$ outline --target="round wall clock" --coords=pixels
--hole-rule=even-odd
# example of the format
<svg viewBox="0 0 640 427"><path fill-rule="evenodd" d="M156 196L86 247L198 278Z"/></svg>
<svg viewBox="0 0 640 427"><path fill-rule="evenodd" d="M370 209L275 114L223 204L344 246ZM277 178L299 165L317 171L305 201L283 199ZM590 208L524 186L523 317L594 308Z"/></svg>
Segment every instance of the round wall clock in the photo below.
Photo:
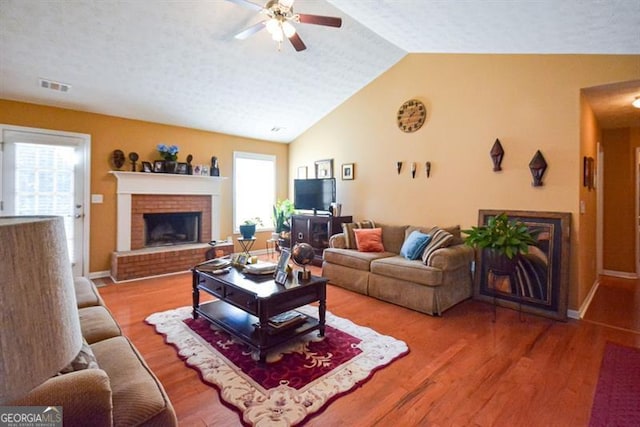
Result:
<svg viewBox="0 0 640 427"><path fill-rule="evenodd" d="M411 99L402 104L397 113L397 124L400 130L407 133L416 131L421 128L425 121L427 116L427 111L425 105L420 101L415 99Z"/></svg>

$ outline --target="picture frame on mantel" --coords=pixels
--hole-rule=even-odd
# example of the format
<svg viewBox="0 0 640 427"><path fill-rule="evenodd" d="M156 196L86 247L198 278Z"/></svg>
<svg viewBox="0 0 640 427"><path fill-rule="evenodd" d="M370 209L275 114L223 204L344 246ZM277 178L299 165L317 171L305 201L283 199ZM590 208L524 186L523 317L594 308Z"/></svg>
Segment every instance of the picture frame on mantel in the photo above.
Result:
<svg viewBox="0 0 640 427"><path fill-rule="evenodd" d="M488 268L487 250L480 250L477 257L473 298L502 306L562 321L567 321L570 258L570 233L571 213L561 212L509 211L495 210L479 210L478 226L487 225L489 219L505 212L510 220L522 222L533 234L537 242L535 246L529 246L527 254L521 255L517 262L514 273L508 275L496 274Z"/></svg>
<svg viewBox="0 0 640 427"><path fill-rule="evenodd" d="M322 160L315 161L315 179L329 178L333 178L333 159L326 159Z"/></svg>
<svg viewBox="0 0 640 427"><path fill-rule="evenodd" d="M307 166L299 166L297 169L297 179L306 179L308 178L307 171Z"/></svg>

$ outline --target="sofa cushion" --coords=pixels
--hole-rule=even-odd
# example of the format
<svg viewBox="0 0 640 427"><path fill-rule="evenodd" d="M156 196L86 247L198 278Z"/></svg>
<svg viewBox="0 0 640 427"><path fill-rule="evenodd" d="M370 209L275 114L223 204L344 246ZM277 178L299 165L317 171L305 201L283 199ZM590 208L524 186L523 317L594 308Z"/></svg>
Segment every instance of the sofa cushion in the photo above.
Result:
<svg viewBox="0 0 640 427"><path fill-rule="evenodd" d="M353 229L354 232L358 251L363 252L384 252L384 247L382 241L382 228L374 228L372 229Z"/></svg>
<svg viewBox="0 0 640 427"><path fill-rule="evenodd" d="M370 220L364 220L359 222L345 223L342 224L342 228L345 240L346 248L349 249L357 249L356 239L355 238L354 229L376 228L376 226L374 222Z"/></svg>
<svg viewBox="0 0 640 427"><path fill-rule="evenodd" d="M386 251L391 252L395 254L399 254L401 248L406 238L405 233L406 228L407 230L407 225L396 225L378 224L379 227L382 228L382 238L384 247Z"/></svg>
<svg viewBox="0 0 640 427"><path fill-rule="evenodd" d="M166 393L155 376L134 347L125 337L120 336L98 342L91 345L100 366L107 374L110 380L113 405L113 426L136 426L145 423L158 426L167 425L176 425L174 413L170 403L166 398Z"/></svg>
<svg viewBox="0 0 640 427"><path fill-rule="evenodd" d="M383 252L361 252L351 249L328 248L324 250L323 257L324 261L335 264L356 269L358 270L369 271L371 261L378 259L398 255L387 251Z"/></svg>
<svg viewBox="0 0 640 427"><path fill-rule="evenodd" d="M430 235L415 230L409 234L402 246L400 251L400 255L410 260L415 260L419 258L424 251L431 239Z"/></svg>
<svg viewBox="0 0 640 427"><path fill-rule="evenodd" d="M453 234L437 227L430 231L429 235L432 237L424 249L421 255L422 261L427 265L431 265L431 259L435 251L450 246L454 238Z"/></svg>
<svg viewBox="0 0 640 427"><path fill-rule="evenodd" d="M462 238L460 225L456 225L454 226L444 227L428 226L430 227L420 226L421 227L415 226L409 226L406 230L406 234L405 239L412 231L417 230L424 233L429 234L436 228L440 228L445 230L453 235L453 239L450 245L454 245L464 243L464 239Z"/></svg>
<svg viewBox="0 0 640 427"><path fill-rule="evenodd" d="M78 310L82 334L89 344L106 339L121 335L121 329L107 308L103 306L94 306L82 308Z"/></svg>
<svg viewBox="0 0 640 427"><path fill-rule="evenodd" d="M78 308L81 308L91 306L104 305L103 301L98 292L94 284L88 279L84 277L75 277L74 280L75 291L77 303Z"/></svg>
<svg viewBox="0 0 640 427"><path fill-rule="evenodd" d="M399 255L375 260L371 262L371 273L394 278L400 280L404 280L423 285L434 286L438 286L442 284L443 274L442 270L432 267L427 266L419 260L409 260Z"/></svg>

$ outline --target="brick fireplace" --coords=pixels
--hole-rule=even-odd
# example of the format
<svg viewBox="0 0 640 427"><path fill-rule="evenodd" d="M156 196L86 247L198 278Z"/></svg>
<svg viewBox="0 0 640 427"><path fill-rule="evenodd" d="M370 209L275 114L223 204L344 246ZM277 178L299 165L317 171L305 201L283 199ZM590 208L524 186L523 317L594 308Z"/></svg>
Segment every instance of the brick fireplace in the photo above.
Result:
<svg viewBox="0 0 640 427"><path fill-rule="evenodd" d="M112 253L111 266L111 275L114 282L183 271L204 260L210 240L219 239L220 219L220 189L223 178L215 177L127 172L113 171L117 179L117 251ZM190 218L195 221L197 238L181 227L181 220L173 219L176 215ZM149 241L149 225L154 228L155 240ZM145 216L160 218L153 222L145 224Z"/></svg>

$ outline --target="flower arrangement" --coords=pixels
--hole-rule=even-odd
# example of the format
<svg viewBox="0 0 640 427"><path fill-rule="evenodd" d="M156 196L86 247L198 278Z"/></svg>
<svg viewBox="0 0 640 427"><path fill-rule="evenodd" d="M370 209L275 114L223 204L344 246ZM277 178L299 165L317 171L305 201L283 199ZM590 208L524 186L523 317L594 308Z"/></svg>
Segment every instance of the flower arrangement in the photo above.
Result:
<svg viewBox="0 0 640 427"><path fill-rule="evenodd" d="M157 150L165 161L176 161L179 150L178 146L174 145L167 146L166 144L157 144Z"/></svg>

